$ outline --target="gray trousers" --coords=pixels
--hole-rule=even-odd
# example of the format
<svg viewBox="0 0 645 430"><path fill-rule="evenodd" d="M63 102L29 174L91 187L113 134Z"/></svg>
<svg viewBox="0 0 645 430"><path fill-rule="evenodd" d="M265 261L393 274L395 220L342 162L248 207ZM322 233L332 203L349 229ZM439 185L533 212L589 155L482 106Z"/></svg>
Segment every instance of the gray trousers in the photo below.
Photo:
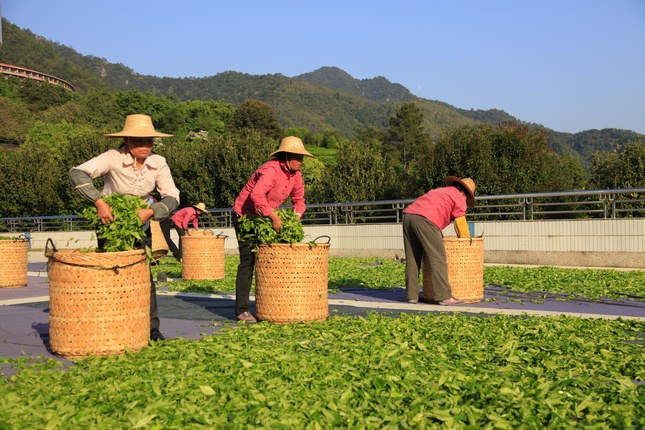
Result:
<svg viewBox="0 0 645 430"><path fill-rule="evenodd" d="M432 280L434 299L438 301L449 299L452 295L448 277L448 271L446 253L441 230L423 216L410 214L403 214L403 234L406 263L406 274L405 279L408 299L418 299L419 293L419 273L422 266L422 260L425 253L430 264L430 271Z"/></svg>

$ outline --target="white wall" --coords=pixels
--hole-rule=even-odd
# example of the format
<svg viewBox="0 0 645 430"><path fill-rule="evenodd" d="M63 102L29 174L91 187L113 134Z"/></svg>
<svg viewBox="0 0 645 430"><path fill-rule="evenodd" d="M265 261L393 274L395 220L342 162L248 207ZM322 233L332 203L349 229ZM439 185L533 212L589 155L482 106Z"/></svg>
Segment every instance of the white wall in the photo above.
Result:
<svg viewBox="0 0 645 430"><path fill-rule="evenodd" d="M531 221L474 222L475 235L484 237L485 263L528 264L594 267L645 268L645 219L608 219L600 220ZM331 240L330 256L345 256L391 258L403 258L402 224L371 224L367 225L330 225L305 227L305 242L323 236L329 236ZM94 232L46 232L32 234L31 250L45 250L47 239L51 239L57 249L75 249L97 246ZM226 252L232 254L237 252L237 243L233 228L211 229L229 236L225 244ZM450 226L443 231L446 236L454 236L454 227ZM320 238L317 242L326 243L327 238ZM177 241L176 233L172 231L173 240ZM3 234L14 236L18 234Z"/></svg>

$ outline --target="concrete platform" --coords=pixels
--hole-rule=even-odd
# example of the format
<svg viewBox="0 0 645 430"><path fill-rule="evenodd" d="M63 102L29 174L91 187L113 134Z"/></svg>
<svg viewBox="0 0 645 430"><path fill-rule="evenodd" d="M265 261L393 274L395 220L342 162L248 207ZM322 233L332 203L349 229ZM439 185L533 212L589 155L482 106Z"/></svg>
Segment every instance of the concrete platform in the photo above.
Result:
<svg viewBox="0 0 645 430"><path fill-rule="evenodd" d="M348 288L329 295L329 305L330 315L364 315L373 311L397 316L402 313L433 313L458 312L476 315L480 314L489 315L498 314L548 316L568 315L582 318L633 319L645 321L645 302L624 300L614 301L559 300L557 295L550 294L545 298L536 294L522 294L504 289L495 285L487 285L484 300L478 303L447 307L422 303L414 304L407 303L405 291L401 288L379 290ZM16 357L53 358L71 366L70 361L53 354L49 348L49 288L46 263L40 257L30 255L27 286L18 288L0 288L0 357ZM168 340L179 338L194 340L213 334L226 325L236 324L234 312L235 295L207 295L170 292L164 286L157 291L161 329ZM8 366L4 366L3 373L7 374Z"/></svg>

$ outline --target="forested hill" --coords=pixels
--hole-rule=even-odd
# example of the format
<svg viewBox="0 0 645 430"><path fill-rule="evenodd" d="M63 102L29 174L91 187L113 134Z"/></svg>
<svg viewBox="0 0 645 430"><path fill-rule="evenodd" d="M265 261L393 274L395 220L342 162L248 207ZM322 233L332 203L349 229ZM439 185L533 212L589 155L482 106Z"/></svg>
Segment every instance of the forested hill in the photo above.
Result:
<svg viewBox="0 0 645 430"><path fill-rule="evenodd" d="M409 90L400 84L392 83L387 79L381 76L375 78L359 80L354 78L346 72L336 67L322 67L313 72L303 74L295 77L297 79L338 90L348 94L364 98L378 102L399 101L405 102L412 101L417 101L420 99L412 94Z"/></svg>
<svg viewBox="0 0 645 430"><path fill-rule="evenodd" d="M421 109L424 119L424 126L431 136L437 137L443 130L481 122L496 124L511 120L530 123L530 119L517 119L502 110L464 110L440 101L423 99L415 96L406 88L381 76L370 79L358 80L337 67L326 67L291 78L280 74L268 75L252 75L229 71L206 77L172 78L141 75L124 65L110 63L103 58L81 55L72 48L53 42L18 27L3 19L3 44L0 50L0 61L44 72L71 82L81 92L92 88L119 90L135 89L141 91L175 96L182 100L222 100L237 105L248 99L257 99L271 104L282 127L302 127L319 134L325 129L336 130L344 137L352 137L356 130L371 127L382 129L388 126L388 120L403 102L415 101ZM549 130L549 145L559 153L571 152L587 164L590 156L596 150L611 150L617 141L634 140L636 133L624 130L607 129L603 130L590 130L575 134L561 133Z"/></svg>

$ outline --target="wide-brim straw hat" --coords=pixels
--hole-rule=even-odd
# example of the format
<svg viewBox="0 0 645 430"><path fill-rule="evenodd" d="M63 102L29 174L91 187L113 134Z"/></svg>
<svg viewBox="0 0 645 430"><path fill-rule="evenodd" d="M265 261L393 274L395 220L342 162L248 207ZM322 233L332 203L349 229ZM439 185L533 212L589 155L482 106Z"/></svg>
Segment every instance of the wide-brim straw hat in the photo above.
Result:
<svg viewBox="0 0 645 430"><path fill-rule="evenodd" d="M202 212L209 212L206 208L205 204L200 202L200 203L192 206Z"/></svg>
<svg viewBox="0 0 645 430"><path fill-rule="evenodd" d="M295 136L289 136L282 139L280 146L277 150L270 154L270 158L271 157L280 152L284 152L303 155L309 157L316 158L304 148L304 145L301 139Z"/></svg>
<svg viewBox="0 0 645 430"><path fill-rule="evenodd" d="M467 193L466 202L467 200L467 206L470 208L474 207L476 203L474 193L476 188L476 184L471 178L467 178L461 179L455 176L449 176L446 180L446 185L448 186L452 185L456 183L460 184Z"/></svg>
<svg viewBox="0 0 645 430"><path fill-rule="evenodd" d="M151 118L150 116L141 114L133 114L126 117L124 128L121 132L108 134L104 134L104 137L168 137L173 135L158 132L154 129Z"/></svg>

